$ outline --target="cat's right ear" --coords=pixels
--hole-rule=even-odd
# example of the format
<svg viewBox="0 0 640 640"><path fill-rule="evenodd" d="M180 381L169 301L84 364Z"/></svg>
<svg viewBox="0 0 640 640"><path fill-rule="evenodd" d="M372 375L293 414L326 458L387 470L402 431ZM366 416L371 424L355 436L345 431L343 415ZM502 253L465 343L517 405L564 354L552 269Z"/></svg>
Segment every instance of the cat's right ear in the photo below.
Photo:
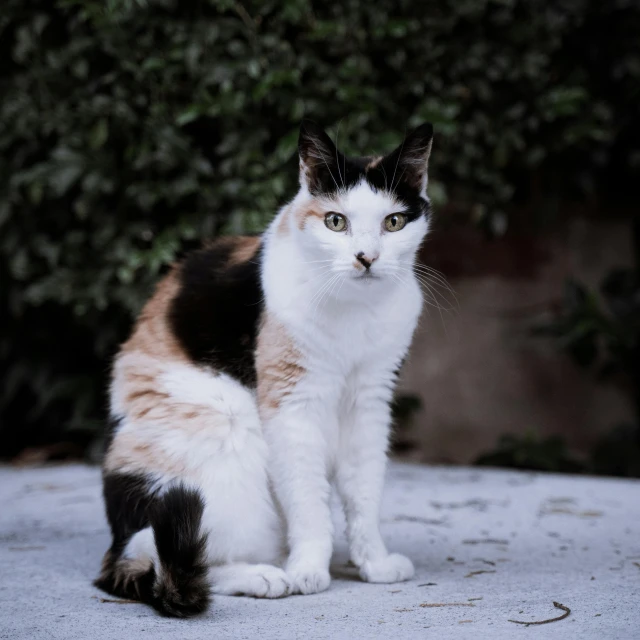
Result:
<svg viewBox="0 0 640 640"><path fill-rule="evenodd" d="M324 129L312 120L304 119L301 124L298 145L300 165L300 184L307 187L310 193L314 194L327 193L337 190L340 178L339 163L343 162L342 156Z"/></svg>

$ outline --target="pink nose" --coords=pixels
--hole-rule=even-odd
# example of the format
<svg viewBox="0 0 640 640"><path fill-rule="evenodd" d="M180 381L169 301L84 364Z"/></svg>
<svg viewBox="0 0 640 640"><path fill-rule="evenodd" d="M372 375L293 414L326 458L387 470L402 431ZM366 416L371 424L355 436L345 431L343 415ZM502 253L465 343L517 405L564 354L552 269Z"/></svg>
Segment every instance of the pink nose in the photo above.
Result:
<svg viewBox="0 0 640 640"><path fill-rule="evenodd" d="M377 254L371 254L367 255L363 252L360 252L354 257L368 270L376 259L380 256Z"/></svg>

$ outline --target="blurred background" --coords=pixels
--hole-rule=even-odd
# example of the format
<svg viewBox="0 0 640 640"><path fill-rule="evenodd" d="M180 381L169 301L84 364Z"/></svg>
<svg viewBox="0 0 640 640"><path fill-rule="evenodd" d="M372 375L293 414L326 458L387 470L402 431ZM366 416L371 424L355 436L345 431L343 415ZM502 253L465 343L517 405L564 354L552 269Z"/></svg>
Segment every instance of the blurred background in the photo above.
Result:
<svg viewBox="0 0 640 640"><path fill-rule="evenodd" d="M640 175L640 4L635 0L461 0L342 2L223 0L4 0L0 14L0 366L0 456L20 464L101 456L109 363L159 276L186 251L215 235L260 231L297 186L296 140L303 114L324 124L346 152L361 154L392 149L408 127L430 120L436 129L429 190L436 210L434 229L420 258L445 276L457 299L435 281L396 402L395 454L412 460L640 476L640 207L636 189Z"/></svg>

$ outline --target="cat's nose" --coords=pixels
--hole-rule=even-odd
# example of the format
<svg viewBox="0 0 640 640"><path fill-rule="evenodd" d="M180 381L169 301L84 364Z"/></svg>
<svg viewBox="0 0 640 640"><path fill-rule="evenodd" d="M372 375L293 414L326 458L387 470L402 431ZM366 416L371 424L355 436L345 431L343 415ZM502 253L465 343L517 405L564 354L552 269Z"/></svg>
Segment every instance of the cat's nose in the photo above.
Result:
<svg viewBox="0 0 640 640"><path fill-rule="evenodd" d="M379 254L370 253L366 254L362 252L357 253L355 257L367 270L369 270L374 261L378 259Z"/></svg>

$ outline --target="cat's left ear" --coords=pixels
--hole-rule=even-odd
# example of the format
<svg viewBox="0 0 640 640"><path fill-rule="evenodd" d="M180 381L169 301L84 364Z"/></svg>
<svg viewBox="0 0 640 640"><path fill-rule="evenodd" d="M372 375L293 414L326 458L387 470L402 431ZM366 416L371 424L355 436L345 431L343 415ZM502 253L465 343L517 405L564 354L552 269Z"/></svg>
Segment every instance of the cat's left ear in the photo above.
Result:
<svg viewBox="0 0 640 640"><path fill-rule="evenodd" d="M302 186L306 186L312 194L327 193L338 189L338 184L341 184L341 174L340 165L344 164L344 159L324 129L312 120L304 119L301 124L298 146L300 163L300 182Z"/></svg>
<svg viewBox="0 0 640 640"><path fill-rule="evenodd" d="M429 123L424 123L408 133L401 145L383 159L383 163L388 176L396 174L396 184L402 182L419 191L420 195L426 198L426 190L428 179L428 163L433 141L433 126Z"/></svg>

